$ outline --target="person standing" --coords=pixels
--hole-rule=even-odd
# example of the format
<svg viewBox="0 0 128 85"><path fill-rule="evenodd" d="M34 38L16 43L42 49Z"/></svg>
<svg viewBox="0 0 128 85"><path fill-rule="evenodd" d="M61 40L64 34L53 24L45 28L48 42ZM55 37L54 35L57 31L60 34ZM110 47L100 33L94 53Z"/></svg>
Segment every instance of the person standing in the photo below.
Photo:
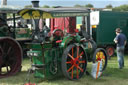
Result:
<svg viewBox="0 0 128 85"><path fill-rule="evenodd" d="M122 69L124 66L124 51L126 43L127 40L125 35L122 33L121 34L122 30L119 28L118 28L115 30L116 34L116 38L115 36L114 41L117 45L117 49L116 47L117 51L117 59L119 64L119 68Z"/></svg>

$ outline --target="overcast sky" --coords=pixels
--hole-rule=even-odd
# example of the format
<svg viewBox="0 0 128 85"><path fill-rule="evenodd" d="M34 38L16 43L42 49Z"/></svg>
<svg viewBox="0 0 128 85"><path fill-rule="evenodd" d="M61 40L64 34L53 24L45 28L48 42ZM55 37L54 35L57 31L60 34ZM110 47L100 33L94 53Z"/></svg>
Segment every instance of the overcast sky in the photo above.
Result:
<svg viewBox="0 0 128 85"><path fill-rule="evenodd" d="M83 5L90 4L88 3L93 4L94 7L97 8L103 8L107 5L110 4L115 7L115 6L119 6L123 4L128 4L128 0L39 0L40 2L40 6L46 5L53 6L73 6L77 4ZM8 5L19 6L31 5L31 1L33 0L7 0L8 2L7 1ZM1 2L1 0L0 0L0 4Z"/></svg>

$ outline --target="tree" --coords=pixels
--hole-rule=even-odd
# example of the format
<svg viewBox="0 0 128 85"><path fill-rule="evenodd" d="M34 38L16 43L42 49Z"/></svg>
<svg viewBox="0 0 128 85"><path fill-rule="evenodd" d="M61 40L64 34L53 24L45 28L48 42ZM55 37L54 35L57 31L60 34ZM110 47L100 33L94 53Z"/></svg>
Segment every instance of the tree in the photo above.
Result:
<svg viewBox="0 0 128 85"><path fill-rule="evenodd" d="M56 8L56 6L52 6L51 8Z"/></svg>
<svg viewBox="0 0 128 85"><path fill-rule="evenodd" d="M112 10L115 11L122 11L120 12L128 11L128 5L121 5L121 6L113 8Z"/></svg>
<svg viewBox="0 0 128 85"><path fill-rule="evenodd" d="M50 8L50 6L46 5L44 5L43 8Z"/></svg>
<svg viewBox="0 0 128 85"><path fill-rule="evenodd" d="M23 6L26 8L32 8L32 5L25 5L27 6Z"/></svg>
<svg viewBox="0 0 128 85"><path fill-rule="evenodd" d="M64 6L53 6L50 8L62 8Z"/></svg>
<svg viewBox="0 0 128 85"><path fill-rule="evenodd" d="M105 7L109 9L113 8L114 7L110 4Z"/></svg>
<svg viewBox="0 0 128 85"><path fill-rule="evenodd" d="M77 4L75 5L73 6L75 7L84 7L81 5Z"/></svg>
<svg viewBox="0 0 128 85"><path fill-rule="evenodd" d="M95 7L91 4L88 4L84 6L88 8L92 8Z"/></svg>

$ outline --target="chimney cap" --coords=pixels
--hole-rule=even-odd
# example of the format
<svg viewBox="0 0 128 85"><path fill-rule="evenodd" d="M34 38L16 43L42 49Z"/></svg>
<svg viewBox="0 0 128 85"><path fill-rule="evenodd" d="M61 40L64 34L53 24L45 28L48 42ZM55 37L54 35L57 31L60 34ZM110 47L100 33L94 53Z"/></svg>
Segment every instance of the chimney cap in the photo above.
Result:
<svg viewBox="0 0 128 85"><path fill-rule="evenodd" d="M31 3L32 3L32 7L39 7L39 0L32 0Z"/></svg>
<svg viewBox="0 0 128 85"><path fill-rule="evenodd" d="M39 0L33 0L30 2L39 2Z"/></svg>

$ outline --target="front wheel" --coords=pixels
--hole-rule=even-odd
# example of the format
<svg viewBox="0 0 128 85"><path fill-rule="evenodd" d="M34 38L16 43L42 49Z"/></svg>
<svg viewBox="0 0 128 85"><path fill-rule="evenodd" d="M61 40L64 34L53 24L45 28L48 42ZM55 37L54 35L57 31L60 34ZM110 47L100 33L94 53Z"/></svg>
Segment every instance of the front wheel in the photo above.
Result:
<svg viewBox="0 0 128 85"><path fill-rule="evenodd" d="M97 48L94 53L93 56L93 63L95 63L99 61L102 61L102 71L104 71L107 65L107 61L108 55L106 51L102 48Z"/></svg>
<svg viewBox="0 0 128 85"><path fill-rule="evenodd" d="M62 64L61 62L62 71L65 77L66 77L71 80L75 80L81 78L83 76L86 69L87 63L86 54L83 48L79 45L75 44L72 44L70 45L65 49L63 54L62 57Z"/></svg>

